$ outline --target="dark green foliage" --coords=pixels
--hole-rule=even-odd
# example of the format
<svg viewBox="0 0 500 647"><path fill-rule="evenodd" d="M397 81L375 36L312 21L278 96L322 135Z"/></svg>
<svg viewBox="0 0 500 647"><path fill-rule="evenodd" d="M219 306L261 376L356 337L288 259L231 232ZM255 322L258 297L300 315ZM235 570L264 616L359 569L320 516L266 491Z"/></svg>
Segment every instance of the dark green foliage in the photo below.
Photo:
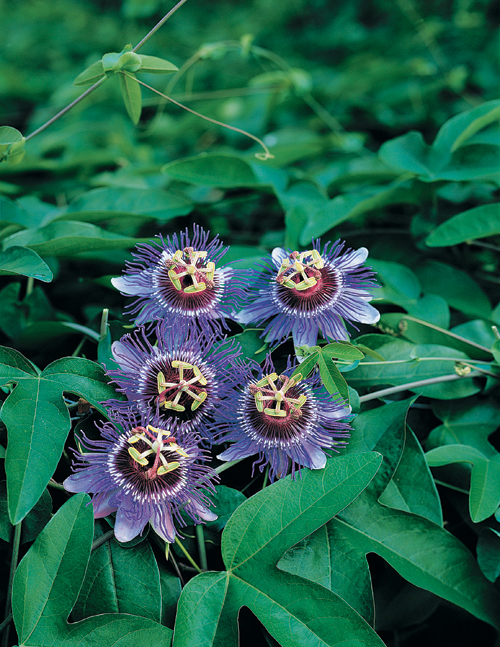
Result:
<svg viewBox="0 0 500 647"><path fill-rule="evenodd" d="M13 622L3 643L36 646L237 646L240 617L242 646L385 645L493 645L500 625L500 447L499 439L500 317L500 126L498 18L492 1L444 3L413 0L344 2L188 1L137 51L137 44L171 7L159 0L0 2L4 32L0 58L0 289L0 548L4 566L20 558L11 590ZM248 461L221 467L214 447L210 458L222 477L212 501L219 518L200 527L187 526L169 553L152 530L124 545L111 538L112 517L94 522L88 496L63 493L60 483L71 473L71 451L105 414L102 402L117 395L102 367L112 368L111 344L131 329L122 297L112 286L136 244L189 228L200 223L231 247L225 259L235 267L252 268L276 246L308 250L312 237L366 248L380 284L372 302L382 313L379 324L350 329L350 344L319 339L317 346L298 348L300 374L317 371L329 393L350 403L354 415L348 448L328 459L325 470L304 470L294 482L289 476L271 485ZM269 347L258 328L232 325L229 335L241 343L242 359L262 362L269 351L281 369L294 346ZM46 129L36 130L95 84L100 85Z"/></svg>

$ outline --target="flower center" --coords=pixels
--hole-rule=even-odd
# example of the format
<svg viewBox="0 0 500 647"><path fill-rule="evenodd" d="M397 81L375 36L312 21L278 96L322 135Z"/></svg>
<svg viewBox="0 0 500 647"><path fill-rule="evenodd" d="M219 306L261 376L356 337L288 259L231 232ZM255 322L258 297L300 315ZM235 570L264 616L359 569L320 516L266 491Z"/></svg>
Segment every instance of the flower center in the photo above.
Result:
<svg viewBox="0 0 500 647"><path fill-rule="evenodd" d="M289 258L285 258L282 262L276 280L281 285L289 289L299 291L299 292L313 288L321 277L320 270L325 266L321 256L317 250L308 250L300 253L296 251L292 252Z"/></svg>
<svg viewBox="0 0 500 647"><path fill-rule="evenodd" d="M128 453L138 465L149 468L145 472L146 479L153 480L175 470L180 467L180 463L177 461L168 462L163 452L167 450L170 455L172 451L183 457L188 459L188 454L180 447L176 443L176 439L170 435L169 431L158 429L148 425L148 428L140 427L135 428L131 431L135 432L127 441L131 446L140 441L148 447L145 451L140 452L133 446L128 448Z"/></svg>
<svg viewBox="0 0 500 647"><path fill-rule="evenodd" d="M207 397L207 391L201 388L209 383L198 367L187 362L176 360L171 361L171 367L178 370L178 382L167 382L164 375L161 371L157 374L158 402L161 407L180 412L185 411L185 407L179 401L184 393L189 396L194 400L191 404L191 411L195 411L204 401ZM192 377L186 376L185 371L190 372Z"/></svg>
<svg viewBox="0 0 500 647"><path fill-rule="evenodd" d="M206 251L196 251L191 247L187 247L182 250L177 250L172 258L167 260L165 264L169 267L168 276L175 289L186 294L198 293L214 287L214 282L215 264L211 261L207 263L204 259L208 256Z"/></svg>
<svg viewBox="0 0 500 647"><path fill-rule="evenodd" d="M289 413L292 418L299 419L302 415L301 407L306 403L307 399L306 395L302 394L297 398L287 395L287 391L301 381L303 377L300 373L290 378L285 375L278 376L276 373L272 373L249 387L250 392L254 397L257 410L273 418L285 418ZM281 383L281 388L277 387L276 383L279 379ZM265 405L274 405L274 407Z"/></svg>

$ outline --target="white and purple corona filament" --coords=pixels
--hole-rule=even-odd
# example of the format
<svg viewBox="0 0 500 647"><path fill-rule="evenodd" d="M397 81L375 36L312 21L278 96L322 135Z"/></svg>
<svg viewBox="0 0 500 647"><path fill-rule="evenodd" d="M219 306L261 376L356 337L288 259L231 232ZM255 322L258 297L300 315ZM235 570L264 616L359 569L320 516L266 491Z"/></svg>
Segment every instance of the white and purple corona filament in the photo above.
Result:
<svg viewBox="0 0 500 647"><path fill-rule="evenodd" d="M348 340L349 336L344 321L354 326L355 322L373 324L379 320L379 312L368 303L373 297L370 290L377 287L372 269L362 266L369 254L365 248L344 251L344 244L338 241L332 245L328 242L321 253L319 239L313 241L313 248L304 252L289 252L282 248L275 248L270 258L265 259L257 276L247 295L251 302L236 317L237 321L244 325L252 323L265 326L263 335L268 342L282 343L292 334L295 346L315 346L320 330L324 338L335 340Z"/></svg>
<svg viewBox="0 0 500 647"><path fill-rule="evenodd" d="M125 310L135 318L134 323L138 325L162 319L171 327L195 328L220 334L227 325L224 318L231 318L234 311L241 307L241 300L244 294L243 271L237 271L230 267L217 265L227 250L216 236L209 242L209 232L205 232L201 227L194 225L193 237L187 231L164 238L160 235L149 243L139 244L133 262L128 262L123 276L112 279L112 284L125 295L137 297Z"/></svg>
<svg viewBox="0 0 500 647"><path fill-rule="evenodd" d="M158 426L158 421L146 419L133 413L109 412L112 420L101 425L101 440L90 440L84 436L82 443L85 453L75 452L74 473L63 482L66 491L91 493L95 519L117 512L114 530L117 540L127 542L143 532L148 521L157 534L171 544L176 536L175 520L181 527L187 524L180 514L181 510L189 516L195 524L216 519L216 515L208 509L211 503L206 493L215 492L214 483L218 478L214 470L203 464L204 455L191 437L173 437L169 430Z"/></svg>
<svg viewBox="0 0 500 647"><path fill-rule="evenodd" d="M214 337L202 335L193 330L183 335L160 323L155 329L157 342L152 344L142 326L112 344L112 353L118 368L107 372L118 386L118 390L126 396L127 401L108 401L116 408L127 408L132 403L144 415L157 416L161 425L173 431L195 432L204 440L210 441L213 435L213 413L216 406L227 396L241 372L237 359L241 352L236 341L215 341Z"/></svg>
<svg viewBox="0 0 500 647"><path fill-rule="evenodd" d="M264 369L258 367L257 377L249 369L245 386L239 391L235 390L232 398L225 407L221 427L225 432L219 442L233 443L218 458L225 461L237 460L256 455L254 467L259 464L261 472L268 465L270 481L286 476L289 471L294 475L297 468L306 467L313 469L323 469L326 463L325 449L333 450L346 444L350 428L348 423L341 421L351 415L351 408L342 401L333 399L322 385L317 375L304 379L301 374L293 375L293 368L290 364L284 374L278 376L271 362L267 359Z"/></svg>

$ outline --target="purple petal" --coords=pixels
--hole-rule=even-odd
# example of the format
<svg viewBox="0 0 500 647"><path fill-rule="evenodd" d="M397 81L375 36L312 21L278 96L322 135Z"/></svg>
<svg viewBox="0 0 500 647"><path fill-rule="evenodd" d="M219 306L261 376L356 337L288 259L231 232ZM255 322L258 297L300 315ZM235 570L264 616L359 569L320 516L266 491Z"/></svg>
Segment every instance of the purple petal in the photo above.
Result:
<svg viewBox="0 0 500 647"><path fill-rule="evenodd" d="M257 443L243 444L237 442L230 447L221 454L216 457L220 460L227 461L237 460L245 458L253 455L258 453L259 449Z"/></svg>
<svg viewBox="0 0 500 647"><path fill-rule="evenodd" d="M300 320L299 318L294 325L292 331L293 340L296 347L299 346L306 345L310 347L315 346L317 342L318 332L318 324L314 321Z"/></svg>
<svg viewBox="0 0 500 647"><path fill-rule="evenodd" d="M363 299L358 302L356 312L356 321L359 321L360 323L373 324L380 320L380 315L379 311L368 303Z"/></svg>
<svg viewBox="0 0 500 647"><path fill-rule="evenodd" d="M363 247L359 248L359 249L346 254L342 259L342 265L349 267L355 267L360 265L365 262L368 256L368 250Z"/></svg>
<svg viewBox="0 0 500 647"><path fill-rule="evenodd" d="M198 502L193 500L192 503L197 513L200 517L206 521L215 521L219 516L210 510L205 506Z"/></svg>
<svg viewBox="0 0 500 647"><path fill-rule="evenodd" d="M351 406L347 406L341 408L334 411L323 410L321 413L322 417L326 418L329 420L337 420L345 418L351 414Z"/></svg>
<svg viewBox="0 0 500 647"><path fill-rule="evenodd" d="M117 507L110 504L110 499L115 493L115 491L111 491L111 492L95 497L92 501L94 512L94 518L103 518L116 511Z"/></svg>
<svg viewBox="0 0 500 647"><path fill-rule="evenodd" d="M303 465L312 469L323 469L326 464L326 456L324 452L319 448L307 442L303 442L303 448L307 454L302 461Z"/></svg>
<svg viewBox="0 0 500 647"><path fill-rule="evenodd" d="M123 293L129 295L139 295L144 296L153 293L155 289L154 287L146 287L140 280L142 275L146 275L146 271L134 276L136 276L136 278L126 276L118 277L111 279L112 285Z"/></svg>
<svg viewBox="0 0 500 647"><path fill-rule="evenodd" d="M283 260L288 257L288 255L284 249L285 248L275 248L272 252L272 258L274 262L278 268L281 266Z"/></svg>
<svg viewBox="0 0 500 647"><path fill-rule="evenodd" d="M76 493L87 492L92 492L96 481L96 474L87 470L83 470L70 475L63 483L63 487L69 492Z"/></svg>
<svg viewBox="0 0 500 647"><path fill-rule="evenodd" d="M157 534L168 543L173 543L175 540L176 532L171 513L168 505L161 506L159 505L155 507L151 521L151 525Z"/></svg>
<svg viewBox="0 0 500 647"><path fill-rule="evenodd" d="M126 497L117 511L116 520L114 530L115 535L117 540L121 542L126 542L130 541L140 534L149 520L151 515L146 505L139 510L139 506L133 506L130 502L130 497ZM130 509L126 507L128 502Z"/></svg>

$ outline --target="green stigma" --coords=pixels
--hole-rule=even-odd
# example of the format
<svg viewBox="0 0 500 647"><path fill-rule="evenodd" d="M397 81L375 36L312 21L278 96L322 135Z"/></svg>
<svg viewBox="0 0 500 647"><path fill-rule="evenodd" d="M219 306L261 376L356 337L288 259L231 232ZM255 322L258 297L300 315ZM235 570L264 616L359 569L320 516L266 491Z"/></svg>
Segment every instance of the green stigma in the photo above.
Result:
<svg viewBox="0 0 500 647"><path fill-rule="evenodd" d="M290 289L302 291L312 287L317 284L317 278L319 278L319 271L325 266L321 256L317 250L310 250L299 253L294 251L290 256L294 259L292 263L289 258L285 258L282 262L276 280L280 284ZM296 283L293 279L298 275L303 279ZM306 272L308 268L313 271L313 275L309 276Z"/></svg>
<svg viewBox="0 0 500 647"><path fill-rule="evenodd" d="M307 400L306 395L302 394L297 398L290 397L286 392L292 387L299 383L304 378L300 373L290 378L284 375L278 376L275 372L250 385L250 392L254 395L255 405L258 411L266 414L272 417L283 418L287 416L287 408L293 418L298 418L302 415L301 408ZM276 383L279 380L283 385L278 389ZM274 407L266 406L274 404Z"/></svg>
<svg viewBox="0 0 500 647"><path fill-rule="evenodd" d="M207 255L207 251L195 251L192 247L188 247L183 250L177 250L171 259L166 262L169 267L168 275L171 282L177 291L181 291L187 294L199 293L214 285L215 265L212 261L205 264L198 265L199 260L203 262ZM191 285L183 286L180 279L184 277L189 277L191 281Z"/></svg>

